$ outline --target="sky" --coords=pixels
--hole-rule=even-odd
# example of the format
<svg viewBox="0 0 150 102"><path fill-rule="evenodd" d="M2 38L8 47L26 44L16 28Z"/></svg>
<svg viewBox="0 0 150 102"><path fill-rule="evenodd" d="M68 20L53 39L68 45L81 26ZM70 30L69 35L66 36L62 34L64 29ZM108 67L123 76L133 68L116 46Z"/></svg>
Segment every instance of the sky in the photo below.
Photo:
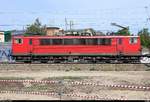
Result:
<svg viewBox="0 0 150 102"><path fill-rule="evenodd" d="M32 24L36 18L39 18L42 23L42 24L46 24L48 26L58 26L58 27L66 29L65 22L65 17L67 20L69 24L69 20L74 22L73 28L75 29L86 28L93 28L96 30L100 30L104 32L109 31L115 31L119 29L121 29L120 28L110 25L112 23L116 23L126 27L127 26L129 26L131 33L135 34L143 28L146 27L150 29L150 20L147 19L150 18L150 0L0 0L1 4L0 9L0 30L9 30L16 29L21 30L26 28L26 25ZM67 29L69 29L69 26L67 26Z"/></svg>

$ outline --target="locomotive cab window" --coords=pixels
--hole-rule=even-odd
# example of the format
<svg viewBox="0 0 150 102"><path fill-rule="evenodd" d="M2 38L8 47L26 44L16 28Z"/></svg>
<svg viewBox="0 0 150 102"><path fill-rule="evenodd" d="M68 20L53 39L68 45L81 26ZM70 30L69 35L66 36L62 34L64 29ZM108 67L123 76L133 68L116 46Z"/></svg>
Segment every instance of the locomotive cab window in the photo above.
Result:
<svg viewBox="0 0 150 102"><path fill-rule="evenodd" d="M134 37L130 38L130 42L129 40L130 44L136 44L137 42L137 38Z"/></svg>
<svg viewBox="0 0 150 102"><path fill-rule="evenodd" d="M17 39L15 39L15 43L18 44L22 44L23 42L23 40L19 38Z"/></svg>

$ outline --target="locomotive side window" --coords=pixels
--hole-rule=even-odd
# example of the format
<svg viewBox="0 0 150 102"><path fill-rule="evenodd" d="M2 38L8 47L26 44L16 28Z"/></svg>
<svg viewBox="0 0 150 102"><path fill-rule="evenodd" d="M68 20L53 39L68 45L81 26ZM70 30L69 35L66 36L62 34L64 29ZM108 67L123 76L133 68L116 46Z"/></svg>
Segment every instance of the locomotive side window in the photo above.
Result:
<svg viewBox="0 0 150 102"><path fill-rule="evenodd" d="M86 44L86 40L84 39L64 39L64 45L85 45Z"/></svg>
<svg viewBox="0 0 150 102"><path fill-rule="evenodd" d="M88 39L82 38L78 38L76 39L40 39L40 45L111 45L111 39L109 38L104 38L100 39L94 38L95 39L86 38Z"/></svg>
<svg viewBox="0 0 150 102"><path fill-rule="evenodd" d="M40 39L40 45L50 45L51 44L51 40L49 39Z"/></svg>
<svg viewBox="0 0 150 102"><path fill-rule="evenodd" d="M100 38L102 39L98 39L98 44L101 45L111 45L111 38Z"/></svg>
<svg viewBox="0 0 150 102"><path fill-rule="evenodd" d="M86 44L89 45L98 45L98 39L86 39Z"/></svg>
<svg viewBox="0 0 150 102"><path fill-rule="evenodd" d="M82 40L78 39L74 39L74 45L80 45L80 41Z"/></svg>
<svg viewBox="0 0 150 102"><path fill-rule="evenodd" d="M105 45L111 45L111 39L109 38L110 39L105 39Z"/></svg>
<svg viewBox="0 0 150 102"><path fill-rule="evenodd" d="M63 40L61 39L52 39L52 45L62 45L63 44Z"/></svg>
<svg viewBox="0 0 150 102"><path fill-rule="evenodd" d="M73 39L64 39L64 45L73 45Z"/></svg>
<svg viewBox="0 0 150 102"><path fill-rule="evenodd" d="M80 39L80 45L85 45L86 44L86 40L84 39Z"/></svg>
<svg viewBox="0 0 150 102"><path fill-rule="evenodd" d="M19 38L17 39L15 39L15 43L18 44L22 44L23 42L23 40Z"/></svg>
<svg viewBox="0 0 150 102"><path fill-rule="evenodd" d="M137 42L137 38L132 38L134 37L130 38L130 44L136 44Z"/></svg>

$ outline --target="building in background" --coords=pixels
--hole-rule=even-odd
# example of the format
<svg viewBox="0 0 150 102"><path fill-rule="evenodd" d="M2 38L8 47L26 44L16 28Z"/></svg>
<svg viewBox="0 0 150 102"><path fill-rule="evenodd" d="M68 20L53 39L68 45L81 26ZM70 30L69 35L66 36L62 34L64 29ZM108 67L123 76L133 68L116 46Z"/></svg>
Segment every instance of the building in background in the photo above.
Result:
<svg viewBox="0 0 150 102"><path fill-rule="evenodd" d="M65 31L65 35L76 36L95 36L96 35L96 31L94 29L90 28L86 28L84 29L75 29L67 30Z"/></svg>
<svg viewBox="0 0 150 102"><path fill-rule="evenodd" d="M12 35L11 31L0 31L0 42L4 43L5 42L10 42L11 40L11 33Z"/></svg>
<svg viewBox="0 0 150 102"><path fill-rule="evenodd" d="M46 35L49 36L53 36L57 34L58 32L59 34L59 29L61 28L55 27L47 27L46 30Z"/></svg>
<svg viewBox="0 0 150 102"><path fill-rule="evenodd" d="M25 35L23 34L25 34L25 30L12 30L11 32L13 36Z"/></svg>
<svg viewBox="0 0 150 102"><path fill-rule="evenodd" d="M4 42L4 31L0 31L0 42Z"/></svg>
<svg viewBox="0 0 150 102"><path fill-rule="evenodd" d="M4 42L10 42L12 37L12 32L10 31L5 31L4 34Z"/></svg>

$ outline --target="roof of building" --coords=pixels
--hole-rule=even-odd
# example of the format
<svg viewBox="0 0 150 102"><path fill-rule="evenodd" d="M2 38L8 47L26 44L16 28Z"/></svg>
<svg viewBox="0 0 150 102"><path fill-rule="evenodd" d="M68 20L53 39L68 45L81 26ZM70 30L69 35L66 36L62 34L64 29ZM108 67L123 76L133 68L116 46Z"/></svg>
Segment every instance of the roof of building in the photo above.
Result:
<svg viewBox="0 0 150 102"><path fill-rule="evenodd" d="M61 29L58 27L45 27L48 29Z"/></svg>
<svg viewBox="0 0 150 102"><path fill-rule="evenodd" d="M26 32L23 30L15 30L10 32L12 32L12 35L22 35Z"/></svg>

